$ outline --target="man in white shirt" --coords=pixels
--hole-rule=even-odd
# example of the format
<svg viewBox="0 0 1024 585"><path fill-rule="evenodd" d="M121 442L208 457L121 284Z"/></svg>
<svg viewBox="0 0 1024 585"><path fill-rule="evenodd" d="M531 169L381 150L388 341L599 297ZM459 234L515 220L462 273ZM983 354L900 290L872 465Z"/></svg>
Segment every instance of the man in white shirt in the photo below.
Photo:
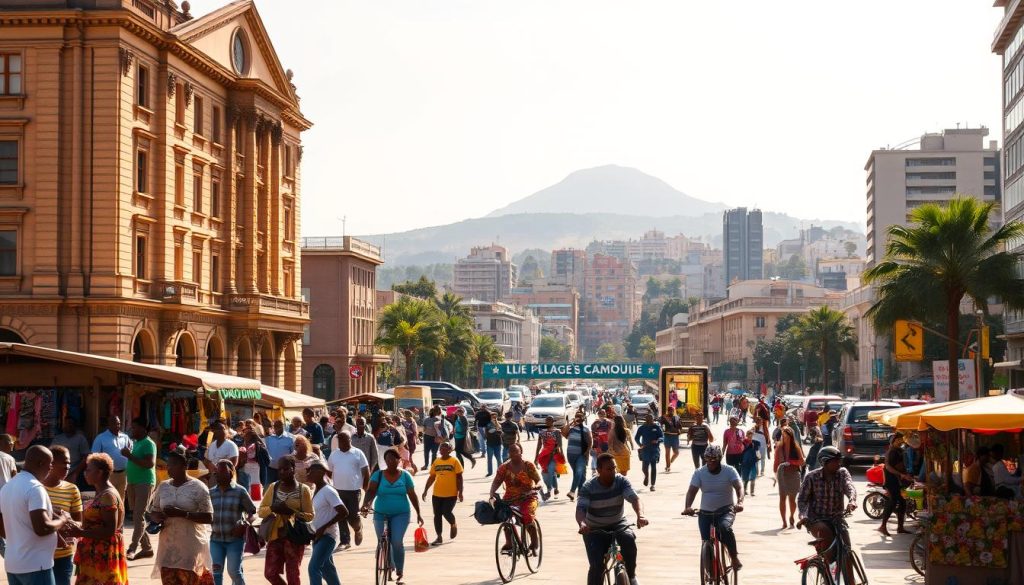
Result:
<svg viewBox="0 0 1024 585"><path fill-rule="evenodd" d="M7 434L2 434L0 437L0 490L17 472L16 461L10 454L14 448L14 440L12 436ZM4 538L0 538L0 557L4 557L6 553L6 543Z"/></svg>
<svg viewBox="0 0 1024 585"><path fill-rule="evenodd" d="M133 443L129 436L122 431L122 422L119 416L109 417L107 430L97 435L94 440L91 449L93 453L105 453L110 456L114 467L109 481L117 490L122 500L124 500L126 491L127 481L126 473L127 459L122 453L123 449L132 449Z"/></svg>
<svg viewBox="0 0 1024 585"><path fill-rule="evenodd" d="M217 422L210 426L214 437L210 442L206 450L204 464L209 472L208 477L213 486L216 484L216 467L218 462L223 459L230 460L235 468L237 468L239 453L238 446L232 441L227 438L225 426L221 422Z"/></svg>
<svg viewBox="0 0 1024 585"><path fill-rule="evenodd" d="M27 450L23 472L16 475L0 491L0 524L8 544L8 554L5 560L8 582L12 585L35 585L39 583L54 583L53 568L54 564L53 557L57 547L57 531L62 528L69 516L62 511L55 515L46 488L41 482L49 473L52 467L52 453L45 447L36 445Z"/></svg>
<svg viewBox="0 0 1024 585"><path fill-rule="evenodd" d="M361 490L367 489L369 482L369 463L364 453L359 449L352 447L350 435L346 430L337 434L338 448L331 451L327 464L332 477L332 482L346 508L350 510L360 510ZM340 542L346 546L349 542L349 526L355 534L355 545L360 545L362 541L360 514L350 513L346 519L345 523L340 524L341 534Z"/></svg>

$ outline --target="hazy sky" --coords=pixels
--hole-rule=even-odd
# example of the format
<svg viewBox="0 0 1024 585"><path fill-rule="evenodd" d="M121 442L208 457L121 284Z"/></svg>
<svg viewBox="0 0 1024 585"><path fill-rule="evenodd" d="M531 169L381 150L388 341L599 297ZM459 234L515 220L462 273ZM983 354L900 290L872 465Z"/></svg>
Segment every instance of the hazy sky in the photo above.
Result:
<svg viewBox="0 0 1024 585"><path fill-rule="evenodd" d="M391 232L477 217L556 182L574 170L611 163L636 167L695 197L786 212L801 217L865 221L864 165L871 149L899 143L958 123L993 128L989 138L1000 140L1000 61L989 49L1001 12L988 2L958 0L764 1L632 0L256 0L284 67L293 69L304 114L316 124L303 138L303 235L338 235L345 215L349 234ZM224 0L192 0L193 14L203 14L223 4Z"/></svg>

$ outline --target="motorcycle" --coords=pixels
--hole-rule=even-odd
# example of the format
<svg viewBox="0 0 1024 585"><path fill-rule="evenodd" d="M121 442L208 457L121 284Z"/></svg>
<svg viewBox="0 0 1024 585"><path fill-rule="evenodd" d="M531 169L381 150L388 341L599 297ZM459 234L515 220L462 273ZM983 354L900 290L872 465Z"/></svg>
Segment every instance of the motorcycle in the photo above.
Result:
<svg viewBox="0 0 1024 585"><path fill-rule="evenodd" d="M862 504L865 513L870 519L880 520L884 514L886 508L889 504L890 496L884 486L880 484L869 482ZM922 484L916 483L900 492L906 503L906 517L916 519L921 500Z"/></svg>

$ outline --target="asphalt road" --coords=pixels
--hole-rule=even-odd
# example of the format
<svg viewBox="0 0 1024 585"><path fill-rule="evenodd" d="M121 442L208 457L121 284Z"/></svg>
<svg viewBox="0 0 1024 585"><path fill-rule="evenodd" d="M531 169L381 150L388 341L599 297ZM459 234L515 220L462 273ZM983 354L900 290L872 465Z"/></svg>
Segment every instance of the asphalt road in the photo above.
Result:
<svg viewBox="0 0 1024 585"><path fill-rule="evenodd" d="M693 468L688 449L684 449L669 473L663 473L664 459L660 465L656 492L643 488L639 461L635 460L628 476L640 494L650 525L638 532L639 559L638 578L642 584L671 584L697 582L699 538L695 519L679 516ZM407 532L406 582L410 584L449 585L499 583L494 560L495 526L479 526L471 517L474 500L485 499L490 484L483 461L465 475L465 501L456 508L460 531L456 539L421 554L412 551L412 528ZM757 481L756 495L745 500L746 509L738 516L735 527L743 566L739 581L759 585L798 583L799 575L793 561L812 553L805 530L780 530L777 492L771 482L770 472ZM543 528L545 548L543 565L538 573L531 575L520 564L515 583L585 583L587 563L581 539L576 532L573 503L563 495L569 484L568 476L561 478L562 495L541 506L538 515ZM877 524L858 509L850 519L852 541L862 556L872 585L902 585L925 582L912 571L908 560L909 534L886 539L875 531ZM334 555L343 583L373 583L373 538L372 527L362 545ZM247 583L265 583L262 555L245 557L243 565ZM152 558L129 563L130 583L151 583ZM863 469L855 470L860 501L864 492ZM424 519L433 539L429 503L423 505ZM423 471L414 477L420 493L427 477ZM304 561L301 582L309 582ZM721 435L722 425L715 425L716 437ZM534 444L527 444L527 453L532 456ZM0 571L0 583L6 583L6 575ZM626 514L634 520L631 509Z"/></svg>

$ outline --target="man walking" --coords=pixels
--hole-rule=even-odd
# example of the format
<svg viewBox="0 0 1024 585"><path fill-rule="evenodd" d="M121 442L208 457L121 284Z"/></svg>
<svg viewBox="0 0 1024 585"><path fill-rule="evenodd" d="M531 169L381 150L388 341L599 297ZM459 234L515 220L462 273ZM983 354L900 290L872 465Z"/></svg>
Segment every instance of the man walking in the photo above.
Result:
<svg viewBox="0 0 1024 585"><path fill-rule="evenodd" d="M306 431L307 436L313 446L321 446L324 444L325 436L323 427L314 418L314 411L307 407L302 411L303 419L305 424L302 428Z"/></svg>
<svg viewBox="0 0 1024 585"><path fill-rule="evenodd" d="M5 566L9 585L54 585L54 557L58 543L57 533L69 518L67 512L59 511L55 514L49 496L41 480L46 478L52 467L52 453L45 447L38 445L29 448L26 454L23 472L16 475L0 491L0 520L8 546Z"/></svg>
<svg viewBox="0 0 1024 585"><path fill-rule="evenodd" d="M492 415L482 403L475 415L475 420L477 431L479 446L479 452L482 457L488 457L488 450L486 440L486 429L493 419Z"/></svg>
<svg viewBox="0 0 1024 585"><path fill-rule="evenodd" d="M268 485L278 481L278 464L281 458L294 452L294 436L285 431L283 420L278 419L273 421L273 432L264 439L270 460L267 475Z"/></svg>
<svg viewBox="0 0 1024 585"><path fill-rule="evenodd" d="M502 450L501 458L502 462L507 461L509 456L509 449L511 445L516 444L520 442L520 433L521 429L519 423L513 420L511 411L505 413L504 418L500 425Z"/></svg>
<svg viewBox="0 0 1024 585"><path fill-rule="evenodd" d="M366 459L370 471L372 472L378 468L378 451L376 439L371 434L366 432L366 420L361 415L355 419L356 427L356 434L351 437L351 445L362 452Z"/></svg>
<svg viewBox="0 0 1024 585"><path fill-rule="evenodd" d="M351 438L347 431L340 431L336 436L338 447L332 450L327 462L327 466L332 478L332 483L347 510L359 510L361 506L361 491L369 487L370 467L366 455L359 448L353 448ZM346 517L345 522L339 523L340 533L340 543L347 546L350 542L349 528L355 534L354 540L357 547L362 541L361 519L359 514L351 513Z"/></svg>
<svg viewBox="0 0 1024 585"><path fill-rule="evenodd" d="M123 453L125 449L130 451L132 447L132 441L128 435L122 432L122 421L117 415L109 417L107 430L97 435L93 442L91 449L93 453L106 453L113 460L113 471L110 478L110 482L117 490L122 502L126 494L127 480L126 476L127 458Z"/></svg>
<svg viewBox="0 0 1024 585"><path fill-rule="evenodd" d="M231 461L233 468L237 468L240 451L237 444L233 441L228 439L225 426L222 422L218 421L211 425L212 438L206 450L204 463L209 473L207 477L207 484L211 486L216 484L216 466L219 461L226 459Z"/></svg>
<svg viewBox="0 0 1024 585"><path fill-rule="evenodd" d="M155 464L156 450L155 442L148 436L145 423L140 417L132 422L131 431L134 442L132 449L122 449L122 455L126 457L127 502L132 511L133 529L132 540L125 556L129 560L153 557L154 553L145 525L144 513L148 508L151 497L156 484Z"/></svg>
<svg viewBox="0 0 1024 585"><path fill-rule="evenodd" d="M235 467L230 460L225 459L217 462L215 468L216 484L210 488L210 496L213 512L211 528L210 549L213 566L213 576L215 585L222 585L225 571L230 576L233 585L245 585L241 564L245 538L245 529L244 520L251 519L257 510L247 490L234 482Z"/></svg>

